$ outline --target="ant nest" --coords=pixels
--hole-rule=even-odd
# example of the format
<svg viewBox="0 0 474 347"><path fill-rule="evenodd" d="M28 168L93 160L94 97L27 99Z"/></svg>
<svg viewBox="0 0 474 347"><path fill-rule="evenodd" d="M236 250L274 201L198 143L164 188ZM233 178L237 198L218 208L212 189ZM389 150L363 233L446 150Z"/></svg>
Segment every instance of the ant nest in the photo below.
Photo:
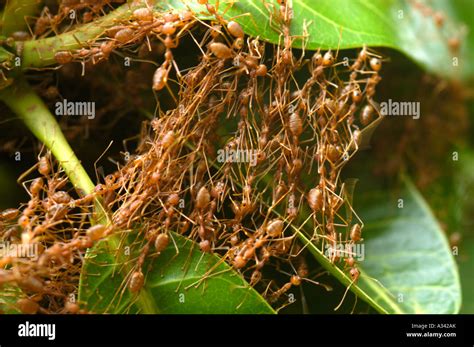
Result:
<svg viewBox="0 0 474 347"><path fill-rule="evenodd" d="M64 188L68 182L46 155L38 163L39 176L27 186L32 199L19 210L9 209L1 213L1 240L24 244L40 243L42 247L37 261L5 256L1 260L2 266L0 284L16 284L25 294L17 303L23 312L86 312L66 299L77 291L79 271L85 250L107 236L132 230L146 240L127 283L131 292L138 292L144 284L144 261L153 249L155 257L171 244L171 230L196 241L203 252L217 253L256 288L260 285L269 302L274 303L293 286L298 286L305 280L328 287L311 279L296 233L301 232L320 245L355 244L361 240L363 222L353 224L341 217L341 207L350 207L340 176L343 167L358 149L364 128L369 127L379 115L373 99L382 64L381 58L365 46L352 61L343 62L334 51L317 51L312 56L292 49L293 38L289 33L291 17L286 6L282 6L277 17L283 44L274 46L246 36L238 23L225 20L207 5L215 19L199 44L202 51L200 63L185 71L179 71L172 52L178 46L178 40L196 21L189 11L157 14L146 8L134 10L132 20L108 31L109 38L95 43L93 47L72 52L58 52L55 58L61 65L75 61L95 62L105 59L116 48L129 46L153 37L165 44L164 61L150 78L151 89L158 92L168 86L168 76L174 68L180 87L175 108L158 114L151 122L134 156L96 187L93 193L75 197ZM290 263L292 270L287 283L280 287L261 273L264 267ZM94 203L99 197L110 223L91 225ZM345 262L350 276L355 282L359 275L355 258L348 256ZM333 252L330 259L334 262L340 261L340 254ZM305 71L309 76L305 81L296 75Z"/></svg>

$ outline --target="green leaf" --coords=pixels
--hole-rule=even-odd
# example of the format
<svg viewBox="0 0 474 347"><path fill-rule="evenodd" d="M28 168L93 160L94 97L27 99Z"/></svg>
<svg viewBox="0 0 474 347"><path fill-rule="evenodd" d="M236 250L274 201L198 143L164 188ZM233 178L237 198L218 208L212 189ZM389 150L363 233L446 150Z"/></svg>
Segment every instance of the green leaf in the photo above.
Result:
<svg viewBox="0 0 474 347"><path fill-rule="evenodd" d="M36 0L8 0L3 11L2 22L2 35L8 36L17 31L24 31L27 27L27 18L31 17L37 12L39 8L40 2Z"/></svg>
<svg viewBox="0 0 474 347"><path fill-rule="evenodd" d="M341 49L362 47L364 45L386 47L392 48L402 52L425 68L440 75L453 77L472 76L473 72L466 47L462 47L461 52L457 55L460 61L459 66L453 66L453 56L448 47L448 39L459 33L455 28L459 27L458 16L453 4L458 1L438 1L433 6L434 10L440 10L449 15L443 30L437 27L432 17L426 16L409 1L397 0L337 0L293 0L293 19L291 23L291 34L300 38L294 39L293 46L300 48L304 46L309 50L324 49ZM233 18L240 23L247 34L275 43L281 42L277 21L278 6L276 1L240 0L242 1L220 2L219 10L224 13L226 18ZM208 18L205 6L186 2L186 5ZM169 1L171 7L178 8L183 6L180 0ZM465 13L472 13L473 7L465 3L459 7L465 9ZM307 35L305 40L300 39L305 35L305 27Z"/></svg>
<svg viewBox="0 0 474 347"><path fill-rule="evenodd" d="M381 301L382 300L374 300L371 296L372 293L364 290L363 287L375 288L379 285L372 279L365 276L361 276L357 284L353 283L351 279L346 272L345 272L327 258L317 245L313 243L300 231L295 228L295 232L304 245L306 245L309 251L322 266L344 285L369 304L380 313L401 313L395 308L386 309Z"/></svg>
<svg viewBox="0 0 474 347"><path fill-rule="evenodd" d="M390 192L375 188L364 189L362 194L355 195L355 209L365 224L363 235L364 259L359 261L360 276L357 282L353 284L348 274L329 260L323 253L319 246L311 242L302 232L295 230L300 238L320 264L343 284L380 313L458 313L461 301L461 292L458 271L446 239L436 220L418 191L408 179L403 180L404 189L399 192ZM404 208L398 208L398 198L403 198Z"/></svg>
<svg viewBox="0 0 474 347"><path fill-rule="evenodd" d="M461 298L460 280L457 267L444 234L425 201L412 183L406 177L403 181L403 189L399 191L365 190L356 201L355 207L365 224L364 230L365 260L359 262L364 274L377 279L389 292L383 291L381 286L375 286L365 283L358 283L370 296L389 312L410 313L456 313L460 310ZM403 198L403 208L398 207L401 202Z"/></svg>
<svg viewBox="0 0 474 347"><path fill-rule="evenodd" d="M15 56L14 54L10 52L6 49L4 47L0 47L0 62L1 66L7 68L11 68L12 66L12 62ZM4 38L0 38L1 41Z"/></svg>
<svg viewBox="0 0 474 347"><path fill-rule="evenodd" d="M474 203L471 198L474 193L474 152L470 149L458 150L459 161L448 161L449 166L444 168L445 174L438 180L432 184L423 192L430 204L440 217L445 226L446 232L449 234L457 233L460 237L460 242L453 245L458 247L459 254L457 254L456 259L460 270L462 293L462 300L461 313L474 313L474 279L472 275L474 272L474 236L472 228L472 216L474 212Z"/></svg>
<svg viewBox="0 0 474 347"><path fill-rule="evenodd" d="M336 2L332 0L292 0L294 15L291 26L291 32L294 37L293 47L305 47L310 50L323 49L341 49L362 47L364 45L386 47L392 48L402 52L428 70L443 76L468 78L474 74L474 69L468 60L474 55L473 35L469 32L467 40L461 35L461 49L457 57L460 65L453 67L453 56L447 44L449 38L459 35L462 21L471 24L467 14L472 13L472 2L463 0L451 1L437 1L433 6L434 10L441 10L449 16L443 29L437 28L432 17L426 16L409 1L397 0L340 0ZM24 46L22 68L39 67L55 64L54 55L56 51L78 49L104 34L109 27L116 25L119 21L129 19L136 5L125 4L102 18L95 22L79 26L70 31L60 35L38 40L27 41ZM280 30L277 21L278 6L276 1L236 0L221 0L218 10L226 19L232 19L240 23L247 34L275 43L280 42ZM200 19L212 19L205 6L189 0L170 0L166 2L158 1L154 7L158 12L167 9L192 9ZM307 34L303 41L304 27Z"/></svg>
<svg viewBox="0 0 474 347"><path fill-rule="evenodd" d="M22 292L18 287L10 285L5 285L0 288L0 312L4 314L19 314L21 313L16 306L17 300L23 296L21 296Z"/></svg>
<svg viewBox="0 0 474 347"><path fill-rule="evenodd" d="M463 301L460 313L469 314L474 314L474 279L473 275L474 271L474 235L471 234L461 241L459 259L460 274L462 281Z"/></svg>
<svg viewBox="0 0 474 347"><path fill-rule="evenodd" d="M171 233L179 253L171 242L165 251L151 260L147 261L143 267L146 278L145 283L138 295L131 293L126 284L132 270L124 258L117 261L115 257L118 243L116 241L114 249L106 249L107 244L102 242L89 253L83 268L80 286L79 301L87 303L87 308L93 312L122 313L163 313L170 314L193 313L250 313L255 314L259 313L270 314L275 313L265 300L237 273L217 256L201 252L196 243L175 233ZM114 240L108 239L108 245L114 244ZM126 245L121 245L122 252Z"/></svg>

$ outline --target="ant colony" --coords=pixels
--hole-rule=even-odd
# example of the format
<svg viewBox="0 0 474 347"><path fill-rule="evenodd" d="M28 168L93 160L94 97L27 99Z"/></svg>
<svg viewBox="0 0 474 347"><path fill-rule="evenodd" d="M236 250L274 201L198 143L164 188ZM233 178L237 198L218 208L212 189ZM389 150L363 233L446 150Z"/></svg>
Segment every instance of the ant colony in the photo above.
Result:
<svg viewBox="0 0 474 347"><path fill-rule="evenodd" d="M306 281L330 290L329 286L314 279L322 274L322 270L311 271L305 259L307 249L298 236L300 232L321 249L336 249L341 244L354 245L362 240L363 224L350 204L340 176L342 168L358 150L364 130L380 117L374 102L375 89L381 78L382 58L366 46L346 65L335 50L310 52L292 49L293 40L301 40L303 48L308 36L291 36L292 8L283 0L276 6L269 6L272 29L280 33L280 44L273 45L245 35L237 20L226 20L208 1L198 0L213 20L203 23L190 10L158 12L146 7L137 8L129 19L116 24L87 48L56 52L55 60L60 65L78 62L85 66L105 61L117 50L157 41L162 45L164 57L149 80L149 86L156 94L170 92L176 101L175 107L165 111L160 109L144 131L137 152L110 174L89 195L75 192L60 168L48 153L41 157L37 165L39 177L24 183L31 200L19 209L9 209L1 213L1 239L24 244L40 243L39 256L36 261L8 256L1 258L0 284L17 285L24 295L16 304L25 313L45 312L64 313L87 312L80 304L68 299L77 292L79 274L86 250L105 238L116 234L124 241L130 233L137 233L142 242L123 287L137 295L146 284L146 259L159 256L166 248L174 246L173 233L178 233L196 242L201 251L217 254L240 274L277 309L287 304L290 290ZM181 71L174 56L182 38L190 34L201 53L198 64ZM340 265L353 284L360 275L355 255L332 251L329 260ZM250 154L252 160L218 160L218 152ZM93 223L98 204L106 217L99 223ZM357 221L345 217L345 209L351 210ZM276 273L287 281L273 280L271 273ZM176 82L180 87L176 94L170 84ZM296 76L302 72L309 76L304 80Z"/></svg>

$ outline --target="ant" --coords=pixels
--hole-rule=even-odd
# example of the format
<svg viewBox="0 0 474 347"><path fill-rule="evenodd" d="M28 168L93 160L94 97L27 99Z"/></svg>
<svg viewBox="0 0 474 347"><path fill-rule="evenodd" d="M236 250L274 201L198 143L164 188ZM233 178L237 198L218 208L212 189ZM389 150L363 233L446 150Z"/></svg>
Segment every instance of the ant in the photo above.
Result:
<svg viewBox="0 0 474 347"><path fill-rule="evenodd" d="M274 303L278 301L281 296L288 292L291 288L296 287L300 287L303 282L307 282L316 285L321 286L327 291L332 291L332 287L326 284L314 280L327 272L322 272L313 277L312 279L308 278L309 274L309 269L306 261L303 254L301 253L302 249L301 250L299 246L295 247L299 254L295 256L294 262L296 262L296 268L291 260L289 261L293 274L286 272L282 270L277 266L278 271L290 277L290 280L281 287L281 288L270 294L269 299L270 303Z"/></svg>

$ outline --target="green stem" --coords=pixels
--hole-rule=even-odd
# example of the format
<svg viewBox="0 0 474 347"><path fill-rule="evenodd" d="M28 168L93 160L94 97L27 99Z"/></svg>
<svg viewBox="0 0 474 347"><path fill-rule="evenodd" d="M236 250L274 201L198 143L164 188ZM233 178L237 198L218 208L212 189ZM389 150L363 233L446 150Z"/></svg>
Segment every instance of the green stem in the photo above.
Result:
<svg viewBox="0 0 474 347"><path fill-rule="evenodd" d="M133 4L129 2L123 5L110 13L90 23L82 25L75 29L56 36L43 39L28 41L24 43L23 51L22 64L22 69L33 68L40 68L57 63L54 58L55 53L59 51L78 49L89 46L90 42L104 35L107 30L122 21L130 18L134 10L141 7L145 7L143 3L138 4Z"/></svg>
<svg viewBox="0 0 474 347"><path fill-rule="evenodd" d="M61 130L59 125L45 104L37 95L22 76L18 76L12 86L0 91L0 99L14 111L38 139L48 147L56 158L75 187L81 190L85 193L91 193L94 189L94 185L78 159L68 143Z"/></svg>
<svg viewBox="0 0 474 347"><path fill-rule="evenodd" d="M72 30L52 37L36 40L27 41L24 43L22 61L22 69L35 68L41 68L56 64L54 57L58 51L68 51L90 47L91 43L103 36L111 28L132 18L133 11L139 8L145 7L145 1L138 2L129 0L128 2L115 10L91 23L83 24ZM179 10L191 9L197 13L202 10L203 6L193 2L185 3L182 1L149 1L147 2L152 4L154 10L162 12L170 9ZM207 14L201 14L198 15L202 19L207 19L211 17Z"/></svg>
<svg viewBox="0 0 474 347"><path fill-rule="evenodd" d="M40 98L26 81L23 76L17 76L15 84L10 87L0 91L0 99L8 105L19 117L32 132L45 146L49 148L60 164L75 187L87 194L93 192L94 188L94 184L82 166L63 134L58 123ZM96 218L90 218L93 224L96 222L106 224L109 222L105 211L99 199L95 199L95 204ZM119 244L119 240L115 236L106 241L111 246L117 248ZM83 272L81 272L80 285L83 280ZM87 256L91 256L88 251Z"/></svg>

